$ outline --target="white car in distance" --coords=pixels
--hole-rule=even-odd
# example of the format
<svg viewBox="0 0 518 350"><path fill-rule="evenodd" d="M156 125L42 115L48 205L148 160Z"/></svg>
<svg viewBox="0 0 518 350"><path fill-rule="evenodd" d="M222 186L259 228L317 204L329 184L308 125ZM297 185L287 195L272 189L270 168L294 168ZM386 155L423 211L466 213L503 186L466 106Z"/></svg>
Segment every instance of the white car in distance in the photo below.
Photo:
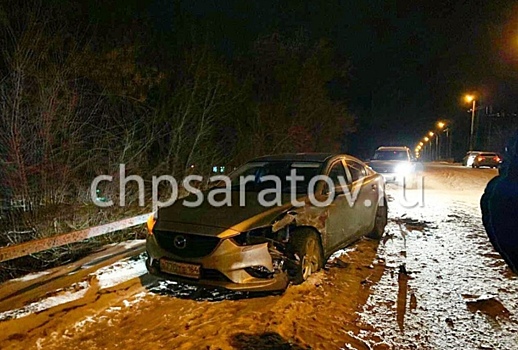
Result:
<svg viewBox="0 0 518 350"><path fill-rule="evenodd" d="M368 164L372 169L380 174L385 178L386 182L393 182L398 184L407 188L415 188L417 184L417 163L409 148L405 146L382 146L376 150L372 158Z"/></svg>

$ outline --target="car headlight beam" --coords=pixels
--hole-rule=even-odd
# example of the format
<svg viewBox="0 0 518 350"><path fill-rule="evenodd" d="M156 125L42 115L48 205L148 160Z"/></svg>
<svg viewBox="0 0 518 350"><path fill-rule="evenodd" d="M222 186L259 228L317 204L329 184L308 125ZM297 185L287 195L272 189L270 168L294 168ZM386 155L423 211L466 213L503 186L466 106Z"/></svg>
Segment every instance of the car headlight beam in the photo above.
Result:
<svg viewBox="0 0 518 350"><path fill-rule="evenodd" d="M408 163L404 163L397 165L395 169L395 172L399 174L404 175L408 174L412 172L412 164Z"/></svg>

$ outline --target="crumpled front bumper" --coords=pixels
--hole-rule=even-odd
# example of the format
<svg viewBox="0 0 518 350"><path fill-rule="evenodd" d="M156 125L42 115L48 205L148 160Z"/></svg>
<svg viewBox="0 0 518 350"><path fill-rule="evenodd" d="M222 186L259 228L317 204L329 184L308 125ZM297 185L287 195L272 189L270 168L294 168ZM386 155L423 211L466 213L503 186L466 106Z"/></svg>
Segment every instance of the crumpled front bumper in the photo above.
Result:
<svg viewBox="0 0 518 350"><path fill-rule="evenodd" d="M251 267L262 266L273 272L273 265L272 258L269 252L267 243L245 246L239 246L230 239L222 239L213 252L203 257L197 258L180 258L160 247L153 235L148 235L146 245L148 256L146 263L146 267L151 274L170 280L210 287L222 288L237 291L276 291L285 289L290 282L286 273L278 271L268 278L258 278L249 274L245 269ZM199 279L189 278L171 274L161 271L160 266L160 259L165 259L176 262L200 265L202 273Z"/></svg>

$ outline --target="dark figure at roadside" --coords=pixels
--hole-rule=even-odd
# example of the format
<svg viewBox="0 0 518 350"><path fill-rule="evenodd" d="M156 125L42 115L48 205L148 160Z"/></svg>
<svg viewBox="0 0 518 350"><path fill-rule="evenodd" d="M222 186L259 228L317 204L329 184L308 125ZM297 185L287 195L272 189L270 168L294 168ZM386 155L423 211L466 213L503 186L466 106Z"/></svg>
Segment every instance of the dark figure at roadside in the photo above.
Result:
<svg viewBox="0 0 518 350"><path fill-rule="evenodd" d="M494 178L489 182L481 199L481 206L483 223L490 240L495 250L499 252L502 257L514 273L518 274L518 130L509 142L500 168L499 175Z"/></svg>

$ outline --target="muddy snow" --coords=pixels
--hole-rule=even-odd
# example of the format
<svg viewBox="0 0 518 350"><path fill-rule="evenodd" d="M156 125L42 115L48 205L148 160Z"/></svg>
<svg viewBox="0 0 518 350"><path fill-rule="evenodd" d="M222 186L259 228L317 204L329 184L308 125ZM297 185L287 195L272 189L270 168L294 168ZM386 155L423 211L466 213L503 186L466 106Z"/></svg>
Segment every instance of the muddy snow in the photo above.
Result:
<svg viewBox="0 0 518 350"><path fill-rule="evenodd" d="M424 174L424 195L419 189L404 193L398 186L388 185L390 219L383 241L363 240L334 255L324 269L299 286L291 286L281 295L236 293L202 289L150 277L145 271L141 243L136 242L129 251L121 255L121 248L113 247L67 267L0 285L0 349L13 349L262 349L518 349L518 281L491 247L482 226L478 202L486 183L497 173L493 170L437 165L426 167Z"/></svg>

